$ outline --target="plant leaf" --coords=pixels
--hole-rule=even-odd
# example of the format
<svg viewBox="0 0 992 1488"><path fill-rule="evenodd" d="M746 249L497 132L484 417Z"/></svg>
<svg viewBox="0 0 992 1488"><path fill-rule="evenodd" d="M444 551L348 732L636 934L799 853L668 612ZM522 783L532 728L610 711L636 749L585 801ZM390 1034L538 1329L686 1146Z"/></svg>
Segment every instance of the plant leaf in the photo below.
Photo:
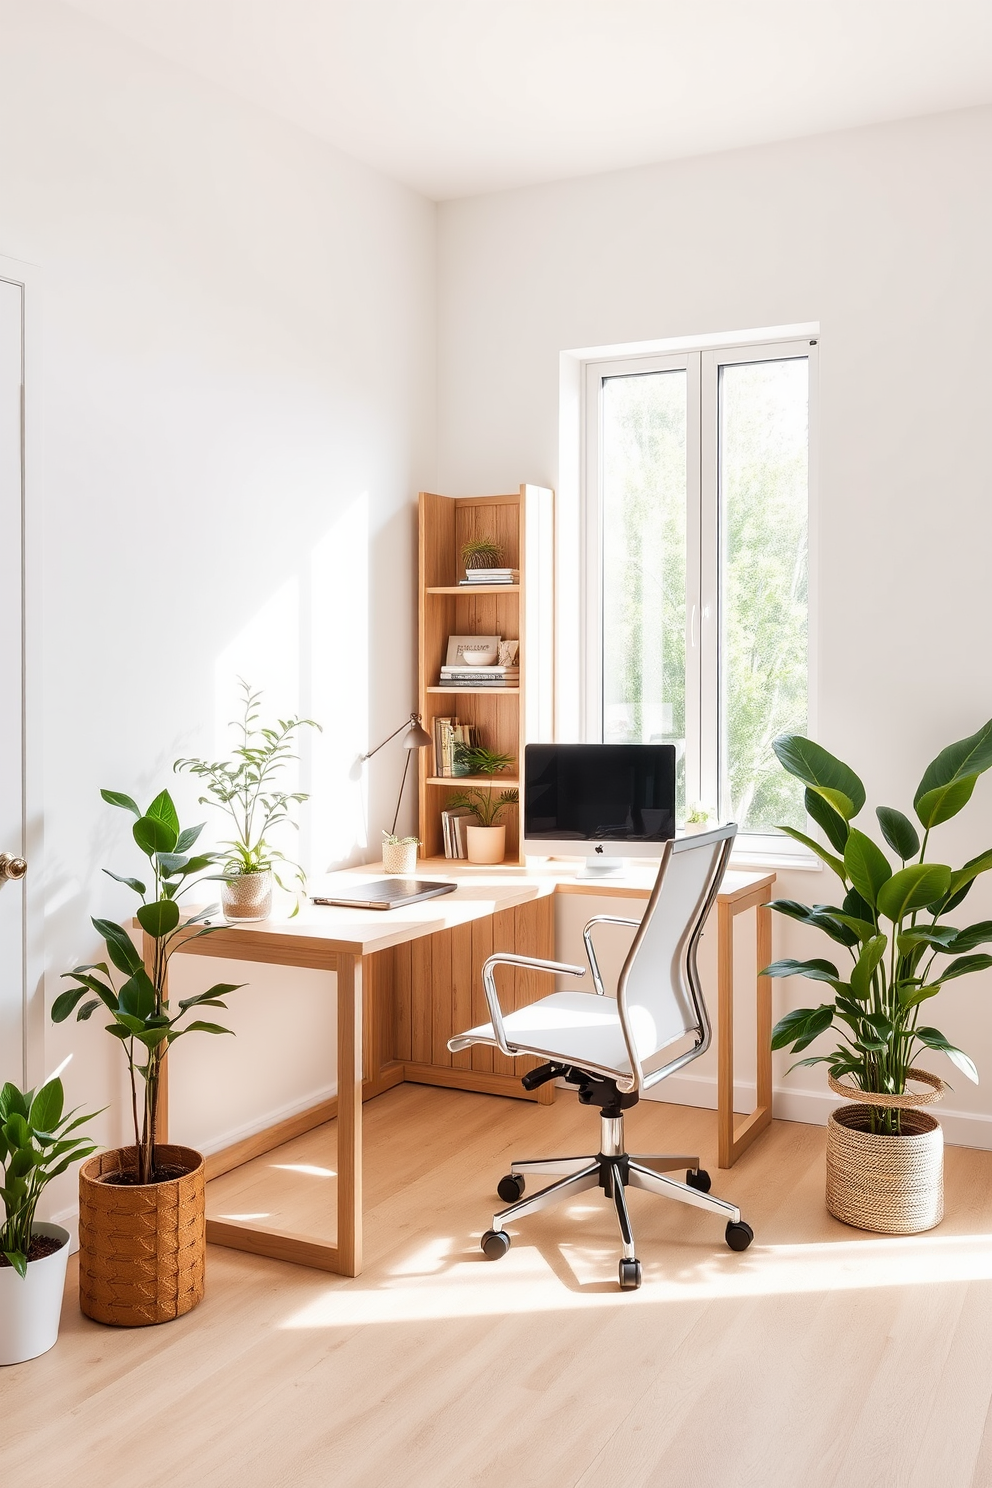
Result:
<svg viewBox="0 0 992 1488"><path fill-rule="evenodd" d="M820 844L805 834L790 826L780 825L775 829L781 832L806 846L837 874L846 885L848 877L843 862L831 853ZM470 806L474 803L466 800L463 804Z"/></svg>
<svg viewBox="0 0 992 1488"><path fill-rule="evenodd" d="M959 1069L971 1080L977 1084L979 1080L977 1069L970 1057L951 1044L939 1030L931 1027L915 1029L915 1037L927 1047L944 1052Z"/></svg>
<svg viewBox="0 0 992 1488"><path fill-rule="evenodd" d="M793 975L799 975L815 980L823 981L833 984L840 981L839 972L833 964L823 959L812 959L807 961L785 958L771 964L758 974L773 978L781 978Z"/></svg>
<svg viewBox="0 0 992 1488"><path fill-rule="evenodd" d="M115 880L127 886L142 897L146 892L146 886L135 877L123 876L115 873L105 867L102 871L108 876Z"/></svg>
<svg viewBox="0 0 992 1488"><path fill-rule="evenodd" d="M136 912L136 917L144 930L155 939L159 939L168 934L177 927L180 917L179 907L173 899L162 899L139 907Z"/></svg>
<svg viewBox="0 0 992 1488"><path fill-rule="evenodd" d="M117 969L131 975L142 966L142 959L126 931L117 923L93 917L92 924L105 941L110 959Z"/></svg>
<svg viewBox="0 0 992 1488"><path fill-rule="evenodd" d="M56 1077L41 1087L31 1102L28 1119L33 1127L45 1133L52 1133L61 1119L64 1103L64 1092L61 1080Z"/></svg>
<svg viewBox="0 0 992 1488"><path fill-rule="evenodd" d="M106 803L131 811L136 818L140 818L142 814L140 809L134 800L125 794L101 788L100 795Z"/></svg>
<svg viewBox="0 0 992 1488"><path fill-rule="evenodd" d="M976 953L959 957L942 969L936 979L939 983L989 968L992 964L992 955L985 953Z"/></svg>
<svg viewBox="0 0 992 1488"><path fill-rule="evenodd" d="M176 850L181 853L187 852L189 848L193 846L204 828L205 822L201 824L181 830L178 837L176 845Z"/></svg>
<svg viewBox="0 0 992 1488"><path fill-rule="evenodd" d="M162 822L178 837L180 830L180 823L176 809L168 790L163 790L152 802L146 811L145 816Z"/></svg>
<svg viewBox="0 0 992 1488"><path fill-rule="evenodd" d="M940 794L944 789L970 778L974 785L974 778L992 767L992 719L975 734L950 745L940 752L927 768L914 797L914 806L924 826L928 827L948 819L964 806L971 793L970 788L954 809L941 814L942 807ZM925 809L920 810L925 796L930 798Z"/></svg>
<svg viewBox="0 0 992 1488"><path fill-rule="evenodd" d="M795 1049L805 1046L831 1025L833 1018L833 1008L829 1005L825 1004L815 1009L805 1008L795 1010L785 1015L775 1026L772 1032L771 1046L773 1050L781 1049L795 1042Z"/></svg>
<svg viewBox="0 0 992 1488"><path fill-rule="evenodd" d="M807 786L805 793L805 807L808 814L822 829L831 845L839 852L843 853L849 831L848 820L833 807L825 796Z"/></svg>
<svg viewBox="0 0 992 1488"><path fill-rule="evenodd" d="M936 788L919 797L916 807L921 823L928 829L947 821L960 812L970 799L978 779L978 775L971 775Z"/></svg>
<svg viewBox="0 0 992 1488"><path fill-rule="evenodd" d="M170 852L174 850L178 837L178 832L167 823L155 817L143 816L136 821L132 830L134 840L144 853L149 857L158 852Z"/></svg>
<svg viewBox="0 0 992 1488"><path fill-rule="evenodd" d="M904 862L913 857L920 851L920 840L915 828L909 819L897 809L883 806L876 808L876 814L885 841Z"/></svg>
<svg viewBox="0 0 992 1488"><path fill-rule="evenodd" d="M879 911L896 924L909 913L944 898L949 890L951 879L951 869L945 865L924 863L910 865L897 872L878 889L877 902Z"/></svg>
<svg viewBox="0 0 992 1488"><path fill-rule="evenodd" d="M847 875L863 899L872 907L876 906L879 888L892 877L891 865L873 840L857 829L851 829L844 856L844 864Z"/></svg>
<svg viewBox="0 0 992 1488"><path fill-rule="evenodd" d="M952 940L948 943L946 948L955 952L972 950L979 945L992 941L992 921L977 922L969 927L956 931Z"/></svg>
<svg viewBox="0 0 992 1488"><path fill-rule="evenodd" d="M873 937L864 947L858 960L850 975L851 990L855 997L864 1000L870 996L872 979L885 951L888 941L887 936L879 934Z"/></svg>
<svg viewBox="0 0 992 1488"><path fill-rule="evenodd" d="M800 735L783 734L773 741L773 750L784 768L826 799L848 821L859 813L865 802L865 789L858 776L846 765L815 742Z"/></svg>

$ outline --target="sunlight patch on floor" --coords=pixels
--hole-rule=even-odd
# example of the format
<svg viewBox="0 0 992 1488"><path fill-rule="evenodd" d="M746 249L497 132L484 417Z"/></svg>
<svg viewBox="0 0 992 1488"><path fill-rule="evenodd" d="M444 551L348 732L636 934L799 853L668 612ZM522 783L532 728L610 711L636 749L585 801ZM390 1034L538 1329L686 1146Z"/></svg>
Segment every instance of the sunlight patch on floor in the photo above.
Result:
<svg viewBox="0 0 992 1488"><path fill-rule="evenodd" d="M311 1164L300 1163L294 1164L284 1164L275 1163L268 1165L274 1170L291 1172L314 1177L333 1177L337 1176L335 1171L328 1168Z"/></svg>
<svg viewBox="0 0 992 1488"><path fill-rule="evenodd" d="M247 1222L269 1219L273 1217L270 1211L262 1212L220 1213L208 1213L208 1219Z"/></svg>
<svg viewBox="0 0 992 1488"><path fill-rule="evenodd" d="M561 1310L797 1294L912 1285L951 1284L992 1280L992 1235L946 1237L905 1237L763 1247L755 1245L746 1253L712 1252L689 1259L684 1246L653 1261L642 1256L644 1283L640 1291L621 1295L616 1289L618 1247L605 1245L561 1245L554 1268L538 1249L516 1238L509 1253L497 1262L443 1253L441 1244L420 1250L389 1278L370 1285L360 1279L334 1290L290 1315L280 1327L298 1329Z"/></svg>

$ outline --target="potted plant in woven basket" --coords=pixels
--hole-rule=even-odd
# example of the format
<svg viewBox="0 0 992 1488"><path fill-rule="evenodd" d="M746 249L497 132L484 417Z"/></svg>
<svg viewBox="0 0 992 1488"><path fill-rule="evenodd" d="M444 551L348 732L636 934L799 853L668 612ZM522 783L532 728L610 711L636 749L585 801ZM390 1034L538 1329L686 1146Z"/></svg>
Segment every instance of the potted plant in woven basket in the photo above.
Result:
<svg viewBox="0 0 992 1488"><path fill-rule="evenodd" d="M187 771L203 781L208 794L200 797L198 804L218 806L232 821L235 835L222 844L227 850L222 894L223 913L228 920L246 921L267 919L271 912L273 879L283 889L289 888L280 875L280 868L290 869L298 887L304 883L303 870L269 842L269 834L282 823L298 826L291 814L292 808L308 799L306 792L287 792L277 788L277 778L295 756L292 737L303 727L321 728L314 720L293 716L270 725L259 725L261 695L242 680L239 684L243 699L241 716L230 723L238 739L230 760L214 761L186 757L175 762L175 771Z"/></svg>
<svg viewBox="0 0 992 1488"><path fill-rule="evenodd" d="M488 777L487 785L479 789L466 789L449 800L449 808L472 810L477 823L465 827L468 860L477 865L502 863L505 853L505 824L498 821L500 815L519 800L518 789L505 788L494 798L494 777L514 763L514 755L492 751L485 747L458 744L455 750L457 760L470 774Z"/></svg>
<svg viewBox="0 0 992 1488"><path fill-rule="evenodd" d="M833 1027L842 1040L834 1050L799 1060L799 1065L828 1064L830 1089L852 1102L831 1114L827 1132L827 1208L838 1218L857 1227L887 1233L916 1233L938 1225L943 1214L942 1133L936 1118L923 1108L939 1100L945 1087L942 1079L914 1063L923 1049L942 1051L967 1078L978 1081L974 1062L923 1016L946 982L992 967L992 956L975 950L992 939L990 920L959 927L948 918L962 904L977 877L992 867L992 849L956 868L927 859L933 831L967 806L979 776L992 766L992 720L975 734L944 749L926 769L913 801L922 834L902 811L881 805L875 813L888 853L852 823L865 805L865 788L854 771L812 741L796 735L781 736L773 746L782 766L806 785L806 809L827 838L828 848L792 828L781 828L815 852L840 880L839 904L806 905L782 899L771 904L777 912L818 929L837 945L842 970L830 959L778 960L764 971L770 977L802 976L832 991L822 1004L789 1012L773 1029L772 1047L800 1053Z"/></svg>
<svg viewBox="0 0 992 1488"><path fill-rule="evenodd" d="M140 955L125 927L96 917L91 922L106 944L107 961L78 967L66 975L73 985L53 1002L52 1019L61 1023L75 1010L77 1021L88 1020L97 1009L111 1014L106 1028L123 1050L129 1077L134 1144L92 1156L80 1171L79 1288L81 1311L98 1321L127 1327L168 1321L192 1309L203 1296L205 1262L205 1170L203 1156L194 1149L158 1140L159 1107L167 1056L174 1042L190 1033L227 1034L232 1030L190 1015L205 1007L226 1007L223 997L238 986L220 983L171 1005L167 983L169 960L179 944L212 933L218 926L206 923L219 909L215 905L183 918L179 901L217 860L216 853L190 854L203 825L182 829L169 792L162 791L144 813L126 794L103 790L104 801L133 813L132 838L148 860L151 883L103 870L140 896L136 919L144 934L145 956Z"/></svg>
<svg viewBox="0 0 992 1488"><path fill-rule="evenodd" d="M0 1194L5 1216L0 1228L0 1365L20 1363L46 1352L57 1341L68 1255L69 1233L63 1227L35 1219L38 1202L48 1183L97 1149L89 1138L77 1132L94 1114L80 1116L74 1111L65 1112L62 1082L56 1075L35 1091L22 1092L10 1081L0 1089Z"/></svg>

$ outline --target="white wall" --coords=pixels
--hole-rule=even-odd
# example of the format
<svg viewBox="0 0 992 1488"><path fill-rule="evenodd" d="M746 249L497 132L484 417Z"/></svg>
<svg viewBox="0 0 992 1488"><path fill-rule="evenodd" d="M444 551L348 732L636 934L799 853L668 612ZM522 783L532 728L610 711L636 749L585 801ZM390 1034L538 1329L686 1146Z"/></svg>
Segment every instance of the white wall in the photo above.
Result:
<svg viewBox="0 0 992 1488"><path fill-rule="evenodd" d="M991 110L981 109L449 203L439 210L439 490L496 490L525 479L558 487L559 353L573 348L818 321L821 327L818 690L819 738L864 775L870 803L908 806L925 765L943 745L974 730L992 714L992 674L987 601L992 529L987 447L992 384L992 296L989 289ZM950 984L933 1008L932 1021L974 1055L987 1082L976 1091L937 1055L929 1061L956 1085L946 1105L976 1119L948 1122L953 1140L992 1144L992 975ZM992 841L992 783L984 780L967 814L939 830L939 849L956 865ZM780 1108L789 1114L823 1117L825 1085L817 1070L784 1076L785 1060L777 1061ZM782 874L778 893L810 901L834 897L831 874ZM824 943L778 921L776 954L825 954ZM776 1013L810 1000L802 983L776 986ZM966 902L973 919L989 916L992 896L983 885Z"/></svg>
<svg viewBox="0 0 992 1488"><path fill-rule="evenodd" d="M44 506L43 677L32 677L44 739L45 859L31 871L44 879L49 1002L62 972L98 950L90 914L128 915L133 898L99 871L140 869L125 817L99 802L101 785L128 791L145 804L162 785L173 786L185 820L201 819L190 780L170 774L177 755L218 751L237 673L265 687L271 710L312 712L326 732L307 744L302 781L320 795L320 811L305 814L300 850L307 869L362 859L390 812L403 758L376 762L368 804L355 757L393 728L414 703L415 490L434 483L434 204L48 0L0 4L0 253L35 264L44 302L29 305L41 360L43 482L30 495ZM178 1046L172 1072L175 1135L212 1146L225 1134L320 1092L331 1080L332 980L315 975L282 978L206 961L204 974L256 984L232 999L232 1024L243 1038ZM33 1076L76 1051L66 1079L72 1101L113 1106L97 1127L108 1143L124 1136L118 1053L96 1020L46 1029L35 989ZM229 1103L203 1100L217 1059L239 1092Z"/></svg>

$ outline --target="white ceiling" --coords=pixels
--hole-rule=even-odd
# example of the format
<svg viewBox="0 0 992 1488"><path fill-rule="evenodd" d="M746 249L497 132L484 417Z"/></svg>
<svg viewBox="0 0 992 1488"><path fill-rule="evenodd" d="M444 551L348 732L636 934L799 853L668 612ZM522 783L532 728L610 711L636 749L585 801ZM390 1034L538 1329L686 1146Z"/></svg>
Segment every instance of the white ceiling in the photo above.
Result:
<svg viewBox="0 0 992 1488"><path fill-rule="evenodd" d="M455 197L990 102L992 98L992 0L68 0L73 6L435 199Z"/></svg>

